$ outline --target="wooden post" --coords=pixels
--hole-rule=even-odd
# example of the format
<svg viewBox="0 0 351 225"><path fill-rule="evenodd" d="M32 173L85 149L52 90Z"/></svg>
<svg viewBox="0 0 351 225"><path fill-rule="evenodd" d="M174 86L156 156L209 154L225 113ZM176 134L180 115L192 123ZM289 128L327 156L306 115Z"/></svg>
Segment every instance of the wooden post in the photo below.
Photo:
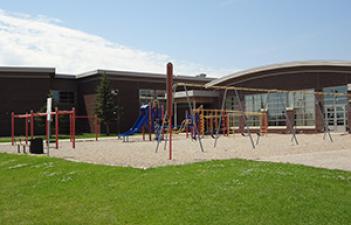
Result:
<svg viewBox="0 0 351 225"><path fill-rule="evenodd" d="M201 110L199 112L200 116L199 114L199 119L200 121L199 120L200 126L200 135L204 136L205 132L205 126L204 115L204 111L201 107Z"/></svg>
<svg viewBox="0 0 351 225"><path fill-rule="evenodd" d="M260 126L261 131L260 131L262 135L267 134L268 132L268 113L266 109L263 110L262 108L261 113L262 113L260 117L261 121L261 128Z"/></svg>
<svg viewBox="0 0 351 225"><path fill-rule="evenodd" d="M169 123L168 121L169 129L169 160L172 160L172 125L173 107L173 101L172 103L173 97L173 67L172 63L168 63L167 66L167 112L168 116L167 116Z"/></svg>

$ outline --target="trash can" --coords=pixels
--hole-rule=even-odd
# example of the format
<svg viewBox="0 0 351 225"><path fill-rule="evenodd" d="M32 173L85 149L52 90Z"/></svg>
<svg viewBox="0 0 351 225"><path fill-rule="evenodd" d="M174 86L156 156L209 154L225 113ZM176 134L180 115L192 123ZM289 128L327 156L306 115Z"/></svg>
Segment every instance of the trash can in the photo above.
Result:
<svg viewBox="0 0 351 225"><path fill-rule="evenodd" d="M30 141L30 153L33 154L44 154L43 147L43 139L41 138L35 138Z"/></svg>

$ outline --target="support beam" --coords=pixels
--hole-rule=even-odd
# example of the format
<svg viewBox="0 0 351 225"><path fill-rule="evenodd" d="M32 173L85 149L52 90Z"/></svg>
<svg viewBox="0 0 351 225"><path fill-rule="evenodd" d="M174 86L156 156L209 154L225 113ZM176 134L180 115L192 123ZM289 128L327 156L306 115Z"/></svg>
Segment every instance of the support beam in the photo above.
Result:
<svg viewBox="0 0 351 225"><path fill-rule="evenodd" d="M229 90L225 89L223 96L222 102L220 115L219 119L219 123L217 127L215 139L214 144L214 148L216 148L218 139L219 137L219 133L221 128L223 113L225 107L225 103L227 96L227 91Z"/></svg>
<svg viewBox="0 0 351 225"><path fill-rule="evenodd" d="M293 141L298 145L299 143L296 136L296 130L295 125L293 120L291 123L289 116L286 103L285 103L284 99L283 99L281 94L279 94L279 96L281 103L285 110L284 109L287 125L288 127L292 136L291 139L292 143Z"/></svg>
<svg viewBox="0 0 351 225"><path fill-rule="evenodd" d="M234 90L236 98L238 102L241 113L242 119L243 117L244 126L246 127L250 141L253 149L255 149L255 144L252 137L249 125L247 123L247 118L243 108L241 100L239 96L238 90Z"/></svg>
<svg viewBox="0 0 351 225"><path fill-rule="evenodd" d="M173 157L172 152L172 124L173 106L173 101L172 103L173 97L173 67L172 63L168 63L167 66L167 110L168 116L167 116L169 121L168 122L169 130L168 128L169 134L169 160L172 160Z"/></svg>

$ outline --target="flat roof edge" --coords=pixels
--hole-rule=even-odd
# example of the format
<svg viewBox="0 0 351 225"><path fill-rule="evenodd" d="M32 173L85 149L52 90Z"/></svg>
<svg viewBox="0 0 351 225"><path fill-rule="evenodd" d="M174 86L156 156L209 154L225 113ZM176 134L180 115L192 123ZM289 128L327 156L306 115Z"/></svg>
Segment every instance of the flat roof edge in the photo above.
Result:
<svg viewBox="0 0 351 225"><path fill-rule="evenodd" d="M56 69L52 67L37 67L13 66L0 66L0 72L19 72L36 73L55 73L56 71Z"/></svg>
<svg viewBox="0 0 351 225"><path fill-rule="evenodd" d="M75 77L78 79L97 75L105 73L108 75L117 76L139 77L152 78L166 78L166 74L160 73L140 72L125 71L107 70L98 69L96 70L95 70L79 74ZM192 80L207 81L211 81L215 79L215 78L208 77L202 78L204 77L181 75L174 75L174 79L187 79Z"/></svg>

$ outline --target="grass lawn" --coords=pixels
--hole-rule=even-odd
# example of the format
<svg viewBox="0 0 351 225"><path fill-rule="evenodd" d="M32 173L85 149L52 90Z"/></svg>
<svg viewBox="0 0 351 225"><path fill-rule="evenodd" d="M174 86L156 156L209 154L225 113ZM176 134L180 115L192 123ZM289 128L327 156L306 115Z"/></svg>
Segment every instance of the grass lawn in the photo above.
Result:
<svg viewBox="0 0 351 225"><path fill-rule="evenodd" d="M275 224L279 225L294 224L344 224L351 224L351 173L341 171L312 168L301 166L238 160L214 161L182 166L173 166L144 170L77 163L52 158L0 154L0 224L127 224L158 224L162 225L175 224L245 224L264 225Z"/></svg>
<svg viewBox="0 0 351 225"><path fill-rule="evenodd" d="M76 139L80 139L95 138L96 136L96 134L94 133L84 133L82 134L78 134L76 135ZM11 142L11 137L0 137L0 143L9 142ZM61 134L60 136L59 134L59 139L69 139L70 137L69 135L65 135ZM19 140L21 138L23 140L25 140L25 137L17 137L16 135L16 140ZM99 137L107 137L107 135L105 134L100 134ZM116 137L116 135L111 133L109 137ZM45 136L36 136L36 137L45 139ZM54 134L51 138L53 142L55 138L55 137ZM30 137L29 138L30 140Z"/></svg>

